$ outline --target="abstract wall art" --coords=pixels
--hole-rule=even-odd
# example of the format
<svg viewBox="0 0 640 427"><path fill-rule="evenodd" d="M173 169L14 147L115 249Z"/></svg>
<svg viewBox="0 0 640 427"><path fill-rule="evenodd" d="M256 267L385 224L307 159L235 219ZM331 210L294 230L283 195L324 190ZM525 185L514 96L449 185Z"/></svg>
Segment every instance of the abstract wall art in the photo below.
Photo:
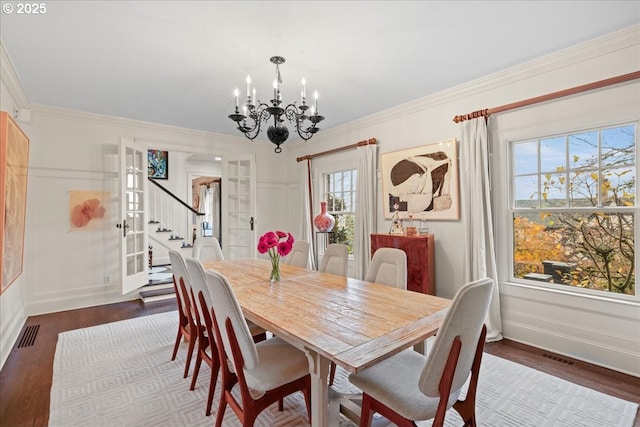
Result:
<svg viewBox="0 0 640 427"><path fill-rule="evenodd" d="M168 158L168 151L149 149L148 152L148 177L156 179L168 179L168 169L169 165Z"/></svg>
<svg viewBox="0 0 640 427"><path fill-rule="evenodd" d="M21 275L23 268L24 241L27 195L28 162L29 154L29 139L22 131L7 112L0 112L0 269L1 275L0 294L4 291Z"/></svg>
<svg viewBox="0 0 640 427"><path fill-rule="evenodd" d="M391 219L396 211L401 219L408 219L411 215L412 219L433 220L459 220L458 157L456 139L449 139L441 142L414 148L382 154L381 158L383 201L383 207L385 219Z"/></svg>

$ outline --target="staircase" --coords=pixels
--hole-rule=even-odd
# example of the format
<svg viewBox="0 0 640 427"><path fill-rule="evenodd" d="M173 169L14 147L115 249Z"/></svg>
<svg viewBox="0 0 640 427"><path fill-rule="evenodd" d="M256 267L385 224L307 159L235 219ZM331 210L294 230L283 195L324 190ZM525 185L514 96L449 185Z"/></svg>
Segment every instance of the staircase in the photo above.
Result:
<svg viewBox="0 0 640 427"><path fill-rule="evenodd" d="M193 247L191 241L189 230L191 226L191 216L195 214L199 227L203 214L196 211L156 181L149 177L149 214L150 220L147 226L147 231L149 242L150 283L140 289L139 298L146 303L171 298L175 298L168 251L173 250L180 252L185 256L191 256Z"/></svg>

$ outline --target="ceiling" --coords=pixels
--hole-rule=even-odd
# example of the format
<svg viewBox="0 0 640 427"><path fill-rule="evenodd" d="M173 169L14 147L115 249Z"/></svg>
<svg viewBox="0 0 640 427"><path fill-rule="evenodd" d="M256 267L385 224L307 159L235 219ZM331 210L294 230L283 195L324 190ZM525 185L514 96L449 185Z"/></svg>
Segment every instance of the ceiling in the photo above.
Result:
<svg viewBox="0 0 640 427"><path fill-rule="evenodd" d="M21 80L30 102L220 133L237 134L233 122L227 118L234 105L233 90L237 87L244 92L246 75L251 75L261 101L271 94L275 70L268 58L276 54L286 58L286 63L280 66L284 104L299 99L301 77L306 78L308 94L319 90L319 112L327 118L320 127L326 129L402 104L558 51L640 22L640 1L575 1L155 1L47 1L44 15L9 13L3 8L18 3L2 1L3 11L0 15L1 38Z"/></svg>

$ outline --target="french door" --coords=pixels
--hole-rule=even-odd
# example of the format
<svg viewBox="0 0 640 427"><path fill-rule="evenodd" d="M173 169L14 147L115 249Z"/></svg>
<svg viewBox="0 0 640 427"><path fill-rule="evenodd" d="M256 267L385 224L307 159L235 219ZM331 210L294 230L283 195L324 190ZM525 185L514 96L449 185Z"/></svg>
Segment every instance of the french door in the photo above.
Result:
<svg viewBox="0 0 640 427"><path fill-rule="evenodd" d="M255 171L255 155L234 157L224 157L222 164L222 226L223 236L221 244L226 259L252 258L256 257L256 217L255 213L256 199L255 188L256 184Z"/></svg>
<svg viewBox="0 0 640 427"><path fill-rule="evenodd" d="M120 143L120 221L117 226L120 232L121 272L121 283L123 295L133 291L148 283L148 239L146 230L148 221L147 204L147 186L148 182L147 151L146 147L123 138Z"/></svg>

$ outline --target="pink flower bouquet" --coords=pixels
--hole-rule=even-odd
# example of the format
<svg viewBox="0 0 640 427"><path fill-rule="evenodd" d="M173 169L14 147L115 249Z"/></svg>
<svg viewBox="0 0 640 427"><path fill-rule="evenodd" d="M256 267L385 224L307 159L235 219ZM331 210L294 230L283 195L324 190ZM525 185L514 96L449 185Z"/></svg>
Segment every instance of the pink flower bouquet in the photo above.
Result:
<svg viewBox="0 0 640 427"><path fill-rule="evenodd" d="M275 281L280 281L280 257L288 255L291 252L294 241L294 237L290 233L286 233L282 231L269 231L260 237L257 248L258 252L262 254L268 253L271 261L271 269L270 280Z"/></svg>

